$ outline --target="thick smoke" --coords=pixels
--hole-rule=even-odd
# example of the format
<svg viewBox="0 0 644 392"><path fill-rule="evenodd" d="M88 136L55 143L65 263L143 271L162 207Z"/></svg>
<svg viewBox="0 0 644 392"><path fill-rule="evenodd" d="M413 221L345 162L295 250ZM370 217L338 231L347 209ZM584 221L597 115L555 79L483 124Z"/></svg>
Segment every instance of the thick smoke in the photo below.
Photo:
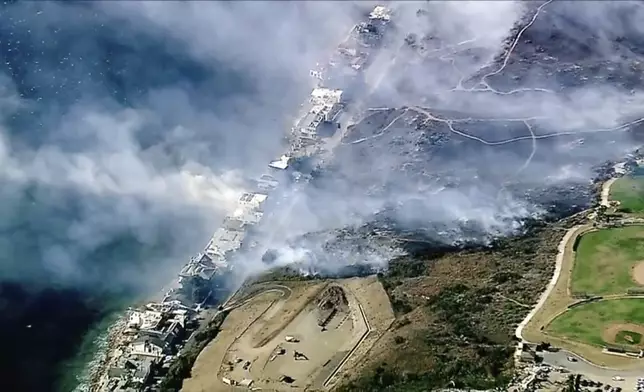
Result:
<svg viewBox="0 0 644 392"><path fill-rule="evenodd" d="M57 228L42 220L40 231L56 230L39 238L28 262L14 254L1 264L1 273L11 279L87 284L99 283L108 268L114 279L109 285L136 284L144 272L155 285L175 272L190 254L202 247L244 188L243 179L262 174L268 161L279 154L288 119L313 86L308 69L329 57L335 46L372 4L359 2L161 2L41 3L15 3L4 6L5 51L17 47L7 58L0 85L3 125L0 152L6 231L13 231L26 198L46 214L61 210ZM392 107L398 111L373 112L370 118L358 123L312 184L276 206L257 236L262 248L282 248L279 264L313 258L331 268L357 262L381 264L400 252L400 243L389 243L390 231L420 231L438 243L481 241L520 230L526 218L542 216L563 197L557 190L590 184L594 165L620 156L634 146L632 134L620 130L598 133L638 119L644 96L629 71L639 67L640 52L619 37L642 35L636 22L642 5L623 2L504 2L395 2L395 29L365 75L366 87L358 93L351 113L363 118L366 107ZM127 234L148 245L167 247L142 266L123 260L111 268L92 263L94 252ZM263 268L257 253L239 260L251 268ZM406 37L423 43L418 51L402 45ZM353 239L366 232L372 240L356 245ZM531 25L514 45L514 38L527 23ZM516 136L523 139L503 144Z"/></svg>
<svg viewBox="0 0 644 392"><path fill-rule="evenodd" d="M288 249L277 262L306 259L326 268L359 261L382 266L397 252L399 246L382 246L379 253L364 249L366 240L349 244L320 235L317 241L325 245L311 245L310 234L303 241L289 241L292 236L376 223L381 231L422 233L425 239L438 244L486 243L497 236L520 232L529 218L555 217L584 208L591 202L592 181L597 175L597 166L608 160L618 160L638 146L637 134L631 131L642 122L643 92L637 75L641 59L635 43L641 40L636 16L642 10L638 3L586 3L587 9L577 13L577 3L558 2L458 2L432 2L427 4L395 3L397 30L375 57L375 63L366 73L366 87L356 106L403 108L386 114L375 113L355 127L345 144L339 147L330 166L299 199L296 208L288 207L293 217L274 239L275 224L267 225L268 244ZM352 248L351 257L334 255L338 245ZM400 47L405 38L421 48Z"/></svg>

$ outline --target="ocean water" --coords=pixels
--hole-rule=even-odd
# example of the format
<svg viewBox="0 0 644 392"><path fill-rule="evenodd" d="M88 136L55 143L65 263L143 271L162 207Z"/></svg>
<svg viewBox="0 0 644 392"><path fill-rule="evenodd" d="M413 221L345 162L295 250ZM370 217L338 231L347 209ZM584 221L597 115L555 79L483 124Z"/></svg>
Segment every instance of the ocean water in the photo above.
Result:
<svg viewBox="0 0 644 392"><path fill-rule="evenodd" d="M115 19L90 2L6 2L0 6L0 266L0 332L4 342L0 354L0 390L22 392L71 391L115 313L164 285L189 256L205 244L210 230L216 228L218 209L180 189L184 177L178 175L189 163L208 168L210 173L224 163L234 166L244 155L229 154L230 144L223 143L215 120L221 121L220 104L254 95L253 87L243 75L214 62L198 62L169 39Z"/></svg>

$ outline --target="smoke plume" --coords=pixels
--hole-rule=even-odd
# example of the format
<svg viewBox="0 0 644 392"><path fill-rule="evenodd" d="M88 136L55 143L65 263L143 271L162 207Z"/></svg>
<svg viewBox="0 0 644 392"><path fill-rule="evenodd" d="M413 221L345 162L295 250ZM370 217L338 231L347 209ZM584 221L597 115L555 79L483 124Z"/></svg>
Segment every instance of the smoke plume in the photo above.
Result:
<svg viewBox="0 0 644 392"><path fill-rule="evenodd" d="M245 180L266 171L266 163L281 154L283 136L297 108L313 86L308 70L326 59L352 26L373 4L362 2L40 2L3 5L1 32L4 63L0 76L0 177L2 181L2 226L8 238L23 231L32 237L28 244L7 239L0 274L10 280L89 286L139 285L143 280L153 287L168 278L194 253L200 249L245 188ZM372 51L372 62L349 110L355 124L311 183L280 204L257 232L261 252L240 258L250 270L265 268L259 257L267 248L281 249L278 264L310 260L331 269L362 261L382 266L402 249L384 239L401 232L416 232L438 243L487 242L493 237L520 231L526 219L545 216L562 203L568 211L589 204L588 189L598 163L621 157L636 144L635 134L619 126L639 119L644 100L639 80L641 27L636 23L643 6L628 2L406 2L394 3L394 25L382 49ZM114 257L101 266L96 253L125 237L159 251L140 262ZM370 226L367 243L356 240ZM368 107L392 110L365 111Z"/></svg>

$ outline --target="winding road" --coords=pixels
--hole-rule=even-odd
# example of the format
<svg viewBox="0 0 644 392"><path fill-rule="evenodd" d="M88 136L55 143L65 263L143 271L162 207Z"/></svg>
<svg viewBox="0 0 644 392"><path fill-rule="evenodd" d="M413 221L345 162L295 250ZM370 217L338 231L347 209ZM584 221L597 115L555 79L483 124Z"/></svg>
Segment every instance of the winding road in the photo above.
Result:
<svg viewBox="0 0 644 392"><path fill-rule="evenodd" d="M617 179L618 178L612 178L602 184L601 196L601 200L600 204L603 206L608 207L610 206L610 202L609 198L610 194L610 189L613 184Z"/></svg>
<svg viewBox="0 0 644 392"><path fill-rule="evenodd" d="M555 286L560 276L565 255L566 246L571 239L579 229L583 227L583 225L577 225L567 230L564 236L558 246L558 252L555 261L555 269L552 277L545 290L540 297L537 303L524 319L517 327L515 331L515 336L522 341L524 340L522 334L524 328L534 316L544 305Z"/></svg>

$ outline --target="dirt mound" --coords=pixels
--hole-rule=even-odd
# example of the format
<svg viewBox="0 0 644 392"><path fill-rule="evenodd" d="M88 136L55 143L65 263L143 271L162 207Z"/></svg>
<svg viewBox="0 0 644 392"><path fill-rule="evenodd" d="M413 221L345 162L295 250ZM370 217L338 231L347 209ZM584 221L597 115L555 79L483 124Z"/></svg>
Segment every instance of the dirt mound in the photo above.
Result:
<svg viewBox="0 0 644 392"><path fill-rule="evenodd" d="M642 336L644 336L644 325L641 325L629 323L618 323L614 324L611 324L602 331L602 338L607 344L627 345L631 345L635 347L644 347L644 340L642 340Z"/></svg>
<svg viewBox="0 0 644 392"><path fill-rule="evenodd" d="M325 327L338 312L344 312L348 311L348 302L343 289L338 286L332 286L323 292L318 299L317 303L318 311L318 325Z"/></svg>
<svg viewBox="0 0 644 392"><path fill-rule="evenodd" d="M632 277L634 281L641 285L644 285L644 261L641 261L636 264L632 269L631 274L632 272Z"/></svg>

